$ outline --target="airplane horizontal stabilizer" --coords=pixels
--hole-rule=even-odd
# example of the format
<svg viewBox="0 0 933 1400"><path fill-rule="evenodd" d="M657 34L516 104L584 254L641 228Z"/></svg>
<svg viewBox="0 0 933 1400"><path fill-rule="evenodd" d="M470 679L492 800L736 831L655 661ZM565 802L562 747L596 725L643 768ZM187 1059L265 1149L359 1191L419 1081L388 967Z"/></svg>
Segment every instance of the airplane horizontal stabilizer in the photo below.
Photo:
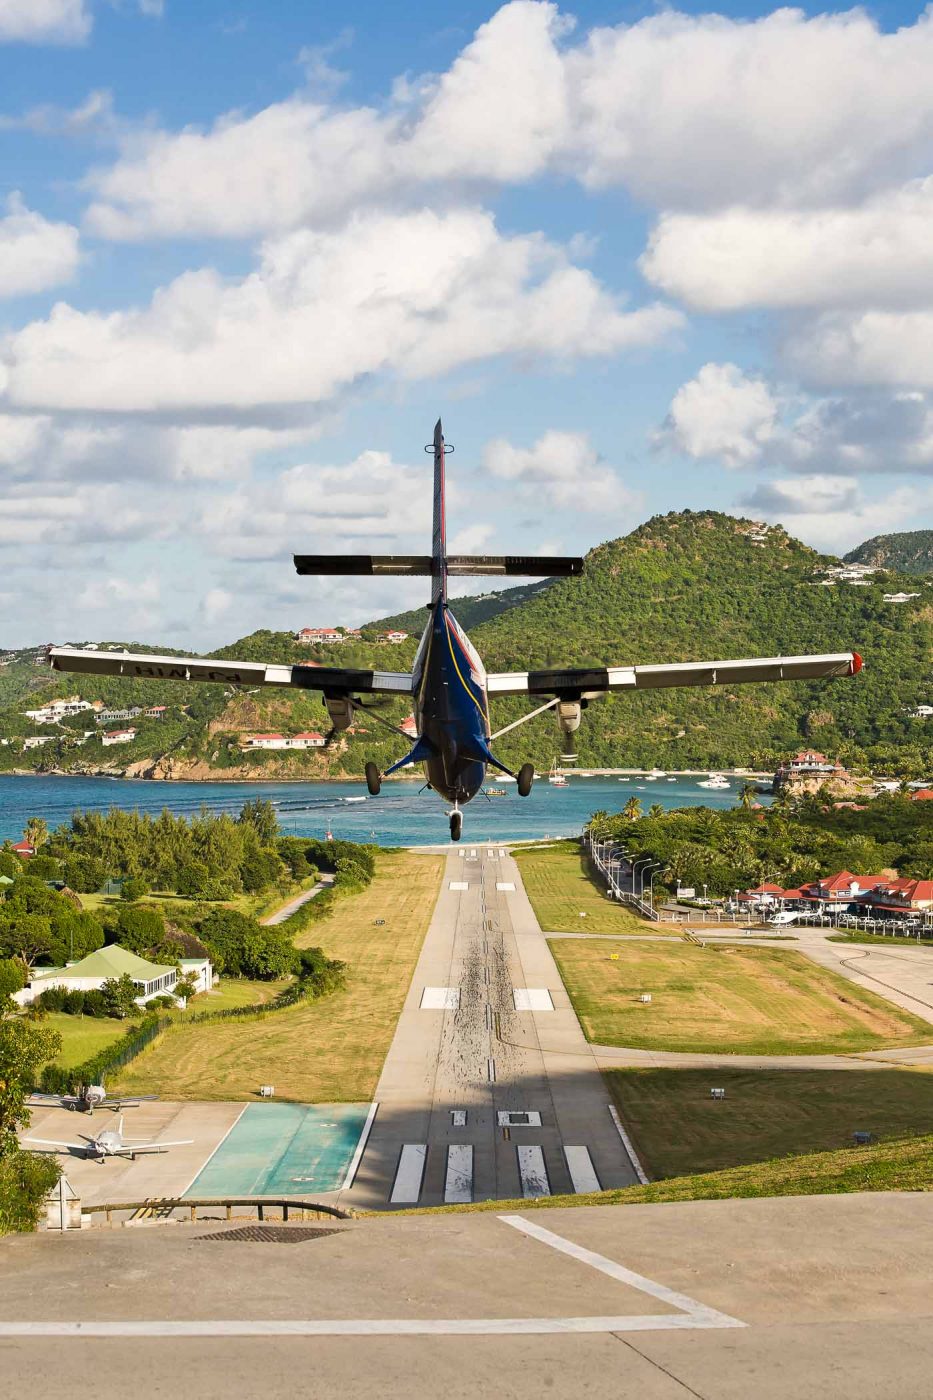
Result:
<svg viewBox="0 0 933 1400"><path fill-rule="evenodd" d="M380 576L385 575L412 576L430 576L434 572L432 557L426 556L318 555L294 555L296 571L299 575L324 576ZM458 555L446 557L445 563L447 576L478 576L575 577L583 573L584 560L577 557L515 556L477 556Z"/></svg>

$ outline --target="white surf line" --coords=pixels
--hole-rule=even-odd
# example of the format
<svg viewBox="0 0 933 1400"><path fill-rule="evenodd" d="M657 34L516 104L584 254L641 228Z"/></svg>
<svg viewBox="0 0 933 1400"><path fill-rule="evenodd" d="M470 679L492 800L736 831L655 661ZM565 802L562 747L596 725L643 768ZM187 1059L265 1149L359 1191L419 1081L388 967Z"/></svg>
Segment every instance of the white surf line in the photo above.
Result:
<svg viewBox="0 0 933 1400"><path fill-rule="evenodd" d="M649 1181L631 1140L621 1121L619 1114L614 1105L609 1104L608 1108L625 1150L629 1158L640 1184L647 1185Z"/></svg>
<svg viewBox="0 0 933 1400"><path fill-rule="evenodd" d="M200 1175L204 1171L241 1118L248 1104L244 1104L241 1108L239 1113L230 1125L208 1157L197 1171L192 1179L179 1195L184 1196L191 1188Z"/></svg>
<svg viewBox="0 0 933 1400"><path fill-rule="evenodd" d="M390 1203L399 1204L416 1204L420 1195L427 1153L427 1144L403 1144L390 1198Z"/></svg>
<svg viewBox="0 0 933 1400"><path fill-rule="evenodd" d="M164 1337L168 1338L322 1336L473 1336L589 1334L738 1327L747 1325L718 1313L712 1321L697 1313L666 1315L647 1315L471 1319L223 1320L53 1321L0 1322L0 1339L44 1337L66 1339Z"/></svg>
<svg viewBox="0 0 933 1400"><path fill-rule="evenodd" d="M444 1197L445 1203L455 1204L460 1203L471 1203L473 1194L473 1147L469 1144L454 1143L448 1146Z"/></svg>
<svg viewBox="0 0 933 1400"><path fill-rule="evenodd" d="M542 1147L535 1145L517 1147L517 1157L523 1197L529 1199L550 1196L551 1192Z"/></svg>
<svg viewBox="0 0 933 1400"><path fill-rule="evenodd" d="M690 1317L696 1325L711 1327L745 1327L745 1323L718 1311L694 1299L647 1278L604 1256L566 1239L535 1223L517 1215L503 1215L498 1218L510 1226L628 1286L650 1295L659 1301L676 1308Z"/></svg>
<svg viewBox="0 0 933 1400"><path fill-rule="evenodd" d="M582 1145L578 1146L568 1145L563 1148L572 1182L574 1193L579 1194L601 1191L601 1187L587 1147Z"/></svg>
<svg viewBox="0 0 933 1400"><path fill-rule="evenodd" d="M379 1105L375 1100L370 1106L356 1148L349 1164L345 1178L339 1190L349 1190L352 1186L370 1135L370 1134Z"/></svg>

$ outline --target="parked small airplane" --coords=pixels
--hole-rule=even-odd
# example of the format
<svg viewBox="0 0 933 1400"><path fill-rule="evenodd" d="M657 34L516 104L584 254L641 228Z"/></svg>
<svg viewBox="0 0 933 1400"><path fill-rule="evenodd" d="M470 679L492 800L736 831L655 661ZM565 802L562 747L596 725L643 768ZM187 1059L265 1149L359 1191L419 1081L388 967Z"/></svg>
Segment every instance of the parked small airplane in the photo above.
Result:
<svg viewBox="0 0 933 1400"><path fill-rule="evenodd" d="M373 762L365 764L369 794L378 795L382 778L412 763L424 763L429 786L453 805L449 815L451 840L461 839L462 805L471 800L482 787L487 765L517 779L518 795L529 796L534 776L533 764L525 762L514 775L495 755L491 746L499 737L549 709L555 709L567 763L575 761L572 737L590 700L612 691L850 676L861 670L862 658L855 652L804 656L561 669L489 674L448 606L447 581L450 576L573 577L581 575L585 561L574 557L512 556L449 556L446 547L445 458L454 449L444 439L440 419L427 449L434 456L434 524L431 556L295 555L297 573L315 576L384 575L431 576L432 588L429 617L410 673L94 651L64 647L50 647L49 660L53 669L151 679L220 682L241 686L268 685L320 690L331 721L329 740L352 724L356 711L364 711L410 744L412 736L374 713L362 696L376 694L411 698L417 731L411 750L381 774ZM546 700L524 716L493 733L488 698L500 695L525 695Z"/></svg>
<svg viewBox="0 0 933 1400"><path fill-rule="evenodd" d="M113 1099L108 1095L103 1082L99 1084L82 1086L76 1094L53 1094L35 1093L30 1096L30 1103L36 1106L57 1106L77 1111L82 1111L92 1115L95 1107L104 1107L116 1111L138 1106L141 1102L157 1100L158 1096L154 1095L137 1096Z"/></svg>
<svg viewBox="0 0 933 1400"><path fill-rule="evenodd" d="M108 1157L129 1157L134 1160L137 1155L164 1152L173 1147L192 1144L193 1140L161 1142L139 1142L125 1140L123 1136L123 1120L121 1116L116 1129L105 1129L92 1138L82 1135L80 1143L72 1143L34 1138L23 1138L20 1143L31 1150L59 1152L82 1153L86 1158L102 1162Z"/></svg>

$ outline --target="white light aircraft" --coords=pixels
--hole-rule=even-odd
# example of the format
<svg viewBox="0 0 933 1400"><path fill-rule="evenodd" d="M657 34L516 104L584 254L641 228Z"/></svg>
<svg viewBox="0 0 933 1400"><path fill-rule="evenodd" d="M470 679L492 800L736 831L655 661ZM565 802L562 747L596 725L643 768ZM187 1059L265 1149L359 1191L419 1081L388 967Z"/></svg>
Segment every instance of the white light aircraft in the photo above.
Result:
<svg viewBox="0 0 933 1400"><path fill-rule="evenodd" d="M82 1111L92 1115L94 1108L102 1106L117 1112L127 1108L136 1107L142 1102L155 1101L159 1097L155 1095L134 1096L127 1098L111 1098L107 1093L105 1086L102 1081L100 1084L82 1086L76 1094L52 1094L36 1093L30 1096L30 1104L34 1106L57 1106L76 1111Z"/></svg>
<svg viewBox="0 0 933 1400"><path fill-rule="evenodd" d="M134 1160L137 1155L161 1153L173 1147L192 1144L194 1140L185 1140L162 1142L153 1142L125 1140L123 1136L123 1121L122 1115L116 1129L105 1129L92 1138L82 1135L80 1143L72 1143L34 1138L23 1138L20 1144L30 1150L58 1152L79 1153L89 1159L103 1163L107 1157L129 1157Z"/></svg>

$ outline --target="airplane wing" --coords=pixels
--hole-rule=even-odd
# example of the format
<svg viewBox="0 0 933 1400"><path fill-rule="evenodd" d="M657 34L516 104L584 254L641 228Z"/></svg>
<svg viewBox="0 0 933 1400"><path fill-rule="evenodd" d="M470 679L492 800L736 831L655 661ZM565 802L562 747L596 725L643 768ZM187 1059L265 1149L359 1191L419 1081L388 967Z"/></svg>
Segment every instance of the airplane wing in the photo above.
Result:
<svg viewBox="0 0 933 1400"><path fill-rule="evenodd" d="M170 1148L185 1145L193 1145L194 1140L181 1140L177 1141L131 1143L124 1142L120 1148L114 1150L113 1155L141 1154L162 1152Z"/></svg>
<svg viewBox="0 0 933 1400"><path fill-rule="evenodd" d="M675 687L721 685L851 676L862 668L862 658L855 652L833 654L677 663L657 665L634 665L609 668L546 669L524 672L491 673L487 677L488 695L560 695L572 699L591 698L610 692Z"/></svg>
<svg viewBox="0 0 933 1400"><path fill-rule="evenodd" d="M56 1151L79 1151L86 1152L88 1144L84 1142L80 1143L68 1143L52 1140L46 1140L31 1138L25 1138L20 1141L22 1145L36 1146L40 1148Z"/></svg>
<svg viewBox="0 0 933 1400"><path fill-rule="evenodd" d="M27 1104L31 1106L57 1106L66 1107L78 1102L77 1096L71 1095L48 1094L35 1092L28 1097Z"/></svg>
<svg viewBox="0 0 933 1400"><path fill-rule="evenodd" d="M49 665L57 671L99 674L132 678L224 683L253 686L265 685L317 690L330 694L382 693L410 696L413 689L411 673L390 672L322 666L278 664L87 650L67 647L51 647L48 653Z"/></svg>

